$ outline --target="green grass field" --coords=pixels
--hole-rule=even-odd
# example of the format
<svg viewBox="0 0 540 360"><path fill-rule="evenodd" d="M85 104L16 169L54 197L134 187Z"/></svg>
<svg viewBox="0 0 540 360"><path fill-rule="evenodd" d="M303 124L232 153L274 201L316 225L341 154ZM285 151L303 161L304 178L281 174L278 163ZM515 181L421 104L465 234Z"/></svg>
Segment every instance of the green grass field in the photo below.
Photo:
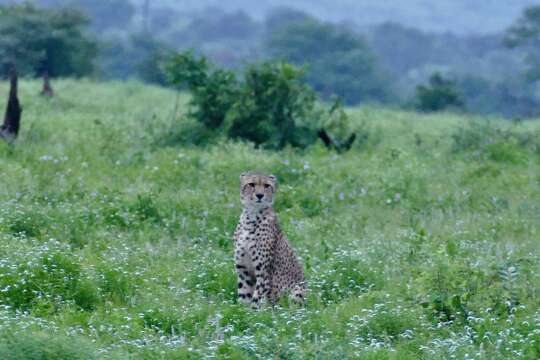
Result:
<svg viewBox="0 0 540 360"><path fill-rule="evenodd" d="M185 358L280 359L540 359L540 122L513 123L448 114L427 115L369 107L348 109L359 139L351 151L340 156L318 144L306 150L263 151L246 144L223 141L200 148L174 140L187 138L193 126L183 116L187 98L171 91L132 83L97 83L64 79L53 84L58 97L50 99L39 98L40 82L22 81L19 96L24 107L22 131L15 147L0 143L0 359L181 359ZM275 173L280 183L275 206L280 222L306 269L310 292L306 306L301 309L285 303L255 311L238 303L231 239L240 211L237 177L246 169ZM0 99L6 99L8 84L0 82Z"/></svg>

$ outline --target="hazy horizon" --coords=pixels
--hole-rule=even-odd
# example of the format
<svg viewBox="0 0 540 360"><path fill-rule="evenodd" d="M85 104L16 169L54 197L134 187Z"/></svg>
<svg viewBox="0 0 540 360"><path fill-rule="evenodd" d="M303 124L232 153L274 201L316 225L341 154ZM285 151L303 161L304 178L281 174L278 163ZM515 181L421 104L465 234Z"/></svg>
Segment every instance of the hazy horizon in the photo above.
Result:
<svg viewBox="0 0 540 360"><path fill-rule="evenodd" d="M425 31L444 32L452 32L458 34L483 34L500 32L507 28L520 14L524 8L539 3L533 0L495 1L440 0L435 2L423 0L412 0L406 3L396 0L388 0L383 3L367 0L337 0L333 1L321 0L298 0L294 2L282 0L261 0L255 4L246 0L230 0L226 2L214 0L186 0L181 3L171 0L157 0L150 3L151 7L156 8L167 6L172 7L181 12L186 13L212 7L219 8L225 11L234 11L241 10L258 19L262 19L269 10L276 7L287 7L301 10L327 21L338 22L346 22L362 27L389 21L397 22L407 26L414 27ZM141 5L144 0L132 0L136 4Z"/></svg>

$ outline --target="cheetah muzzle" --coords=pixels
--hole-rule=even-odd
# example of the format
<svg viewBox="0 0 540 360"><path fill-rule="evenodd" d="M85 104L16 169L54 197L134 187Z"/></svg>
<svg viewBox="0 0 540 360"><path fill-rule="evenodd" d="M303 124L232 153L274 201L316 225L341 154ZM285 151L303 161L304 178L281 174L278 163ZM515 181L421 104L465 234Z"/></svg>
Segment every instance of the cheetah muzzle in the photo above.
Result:
<svg viewBox="0 0 540 360"><path fill-rule="evenodd" d="M243 210L234 235L236 269L238 277L238 295L241 301L256 306L265 299L274 304L284 293L289 292L291 299L296 303L303 303L306 291L304 275L302 268L293 250L279 226L276 215L272 207L274 194L276 190L277 180L275 176L256 173L245 173L240 176L240 191Z"/></svg>

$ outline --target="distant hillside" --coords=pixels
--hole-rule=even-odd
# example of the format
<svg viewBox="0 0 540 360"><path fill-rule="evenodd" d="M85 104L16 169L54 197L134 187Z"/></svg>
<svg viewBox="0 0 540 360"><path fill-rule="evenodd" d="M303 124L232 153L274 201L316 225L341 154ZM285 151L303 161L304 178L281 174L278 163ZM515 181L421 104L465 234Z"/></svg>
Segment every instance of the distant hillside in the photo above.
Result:
<svg viewBox="0 0 540 360"><path fill-rule="evenodd" d="M464 33L488 33L501 31L509 25L521 12L524 7L537 4L535 0L489 1L481 0L439 0L435 1L417 0L402 1L398 0L389 0L378 2L370 0L298 0L293 2L282 0L262 0L255 2L247 0L230 0L226 1L210 0L186 0L179 2L175 0L153 0L150 5L156 8L165 6L172 7L181 12L189 12L210 7L215 7L230 11L242 9L254 16L260 18L270 9L277 6L287 6L303 10L323 19L334 21L346 21L362 26L388 21L393 21L416 27L428 31ZM141 4L144 0L133 0L137 4Z"/></svg>

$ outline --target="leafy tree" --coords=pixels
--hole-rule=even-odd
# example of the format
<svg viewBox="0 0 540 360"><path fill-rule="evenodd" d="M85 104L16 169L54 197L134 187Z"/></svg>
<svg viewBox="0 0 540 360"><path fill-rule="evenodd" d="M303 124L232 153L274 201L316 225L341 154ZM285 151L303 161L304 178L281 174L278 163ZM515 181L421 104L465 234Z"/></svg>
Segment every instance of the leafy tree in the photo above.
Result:
<svg viewBox="0 0 540 360"><path fill-rule="evenodd" d="M47 10L39 9L29 4L22 5L0 6L0 62L5 74L8 67L15 63L21 75L36 75L46 72L51 76L81 76L93 72L93 60L97 52L96 43L85 34L84 29L88 24L87 18L81 13L75 10L64 9L60 10Z"/></svg>
<svg viewBox="0 0 540 360"><path fill-rule="evenodd" d="M526 8L521 17L506 31L505 44L511 48L521 47L527 50L528 54L526 61L529 65L529 69L526 75L532 81L540 80L540 5L537 5Z"/></svg>
<svg viewBox="0 0 540 360"><path fill-rule="evenodd" d="M324 23L311 19L303 21L294 21L270 34L267 40L267 47L271 56L289 61L297 65L307 65L307 81L327 99L334 94L343 97L347 103L352 104L363 101L380 100L385 100L388 94L385 82L377 66L374 54L362 38L345 28L329 23Z"/></svg>
<svg viewBox="0 0 540 360"><path fill-rule="evenodd" d="M430 77L428 86L421 85L417 87L416 91L417 103L417 109L424 111L440 111L449 108L464 108L464 103L458 90L455 82L444 78L439 73L435 73Z"/></svg>

